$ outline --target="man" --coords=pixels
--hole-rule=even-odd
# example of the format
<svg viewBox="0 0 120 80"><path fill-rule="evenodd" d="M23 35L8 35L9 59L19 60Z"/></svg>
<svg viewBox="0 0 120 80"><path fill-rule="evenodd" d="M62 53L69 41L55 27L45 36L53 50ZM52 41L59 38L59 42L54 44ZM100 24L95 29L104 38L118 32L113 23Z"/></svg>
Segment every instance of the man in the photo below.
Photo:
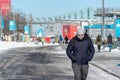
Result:
<svg viewBox="0 0 120 80"><path fill-rule="evenodd" d="M42 45L44 46L45 41L44 38L41 38Z"/></svg>
<svg viewBox="0 0 120 80"><path fill-rule="evenodd" d="M112 35L110 33L108 37L108 42L109 52L111 52L113 40L112 42Z"/></svg>
<svg viewBox="0 0 120 80"><path fill-rule="evenodd" d="M66 35L65 40L65 44L68 44L68 37Z"/></svg>
<svg viewBox="0 0 120 80"><path fill-rule="evenodd" d="M88 72L88 66L89 68L88 63L90 60L91 62L91 60L93 57L95 51L91 40L89 36L88 38L88 35L85 33L84 28L78 28L77 33L77 35L70 41L66 50L66 52L69 58L71 59L73 71L74 73L75 80L86 80Z"/></svg>
<svg viewBox="0 0 120 80"><path fill-rule="evenodd" d="M102 43L102 39L99 33L96 39L97 46L98 48L98 52L100 52L101 47Z"/></svg>

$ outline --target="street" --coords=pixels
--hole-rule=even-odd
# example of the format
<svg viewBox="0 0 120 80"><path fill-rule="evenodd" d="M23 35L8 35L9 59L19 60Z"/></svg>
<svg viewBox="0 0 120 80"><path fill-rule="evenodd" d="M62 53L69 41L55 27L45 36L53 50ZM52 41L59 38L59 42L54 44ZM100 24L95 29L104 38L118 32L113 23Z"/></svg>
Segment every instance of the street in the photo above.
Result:
<svg viewBox="0 0 120 80"><path fill-rule="evenodd" d="M0 80L74 80L74 74L72 69L71 60L68 58L69 54L73 62L78 62L78 64L85 64L89 59L89 70L88 75L86 80L120 80L120 0L63 0L65 1L59 0L4 0L0 0ZM70 45L70 50L68 47L68 57L66 51L67 45ZM94 47L95 49L95 55L94 52ZM69 49L70 51L72 53L69 53ZM70 54L73 53L73 55Z"/></svg>
<svg viewBox="0 0 120 80"><path fill-rule="evenodd" d="M67 56L66 57L65 49L61 48L61 46L57 45L53 46L51 46L35 47L17 48L12 49L2 52L1 52L0 66L1 72L0 76L1 78L0 80L74 80L73 74L71 66L71 63ZM95 66L90 64L89 67L89 72L87 80L119 80L118 78L102 70ZM99 56L96 57L99 58Z"/></svg>

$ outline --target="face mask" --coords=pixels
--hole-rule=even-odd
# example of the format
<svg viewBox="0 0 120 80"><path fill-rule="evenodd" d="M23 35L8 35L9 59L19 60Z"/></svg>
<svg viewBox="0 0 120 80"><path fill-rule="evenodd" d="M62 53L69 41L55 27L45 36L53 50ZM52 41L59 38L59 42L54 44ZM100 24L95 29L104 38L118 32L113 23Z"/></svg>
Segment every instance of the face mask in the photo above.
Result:
<svg viewBox="0 0 120 80"><path fill-rule="evenodd" d="M81 41L84 37L84 35L79 35L77 36Z"/></svg>

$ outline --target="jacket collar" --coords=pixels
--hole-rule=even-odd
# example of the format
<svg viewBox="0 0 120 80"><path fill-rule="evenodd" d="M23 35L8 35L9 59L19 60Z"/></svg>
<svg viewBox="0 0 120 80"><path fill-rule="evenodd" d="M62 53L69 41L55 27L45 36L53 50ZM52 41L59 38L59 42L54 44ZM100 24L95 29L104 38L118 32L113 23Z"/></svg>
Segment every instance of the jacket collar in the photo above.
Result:
<svg viewBox="0 0 120 80"><path fill-rule="evenodd" d="M77 35L74 37L76 40L81 41L86 40L88 38L88 34L86 32L84 35L84 38L80 40L77 36Z"/></svg>

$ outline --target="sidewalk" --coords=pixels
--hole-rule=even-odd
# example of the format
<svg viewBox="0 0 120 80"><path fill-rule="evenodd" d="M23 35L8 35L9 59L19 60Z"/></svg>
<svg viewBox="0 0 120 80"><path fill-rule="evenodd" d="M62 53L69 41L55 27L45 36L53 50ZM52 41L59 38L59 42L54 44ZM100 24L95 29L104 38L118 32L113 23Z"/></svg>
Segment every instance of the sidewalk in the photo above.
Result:
<svg viewBox="0 0 120 80"><path fill-rule="evenodd" d="M119 67L120 61L120 53L118 52L113 52L115 51L111 52L106 52L96 53L94 58L93 59L90 63L91 64L102 69L103 70L119 78L120 78L120 65Z"/></svg>
<svg viewBox="0 0 120 80"><path fill-rule="evenodd" d="M119 66L120 62L120 51L116 49L112 50L112 52L108 52L108 51L107 47L106 49L103 50L103 48L100 53L95 52L95 54L93 60L89 63L103 70L108 73L112 74L112 75L117 77L120 78L120 64ZM67 45L62 45L61 43L62 48L65 49L66 49ZM95 45L95 49L98 49L96 47Z"/></svg>

